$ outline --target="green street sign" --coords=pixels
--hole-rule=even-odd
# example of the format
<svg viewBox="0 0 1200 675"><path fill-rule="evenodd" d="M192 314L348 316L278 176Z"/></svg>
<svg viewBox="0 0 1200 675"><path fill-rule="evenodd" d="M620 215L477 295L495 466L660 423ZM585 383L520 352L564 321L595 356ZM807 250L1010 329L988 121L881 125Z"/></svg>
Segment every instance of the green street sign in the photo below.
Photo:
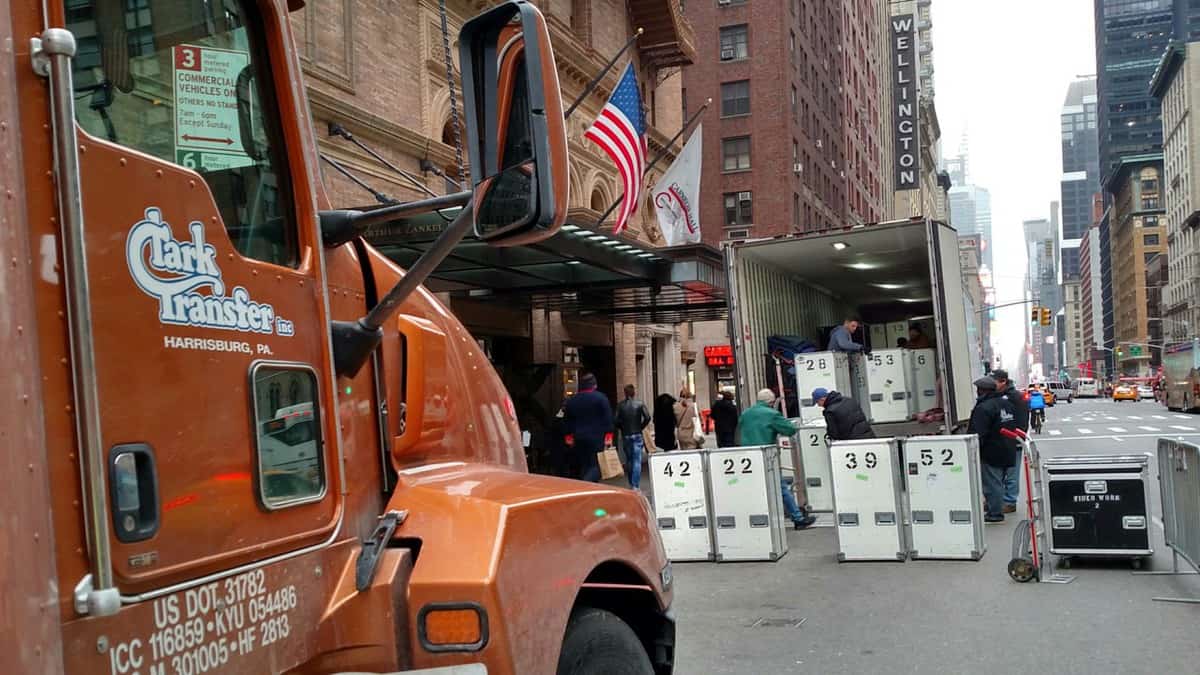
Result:
<svg viewBox="0 0 1200 675"><path fill-rule="evenodd" d="M1136 356L1136 355L1140 355L1142 350L1141 346L1133 345L1135 346L1131 346L1131 353Z"/></svg>

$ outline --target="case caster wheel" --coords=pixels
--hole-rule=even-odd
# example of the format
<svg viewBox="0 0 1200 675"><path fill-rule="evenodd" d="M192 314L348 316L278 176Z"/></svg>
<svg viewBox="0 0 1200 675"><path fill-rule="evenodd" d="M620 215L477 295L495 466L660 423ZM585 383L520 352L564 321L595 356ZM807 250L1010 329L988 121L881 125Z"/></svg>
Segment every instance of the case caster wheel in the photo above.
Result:
<svg viewBox="0 0 1200 675"><path fill-rule="evenodd" d="M1030 559L1024 558L1014 558L1008 563L1007 570L1009 575L1013 580L1021 583L1025 583L1033 580L1036 576L1036 567Z"/></svg>
<svg viewBox="0 0 1200 675"><path fill-rule="evenodd" d="M1144 563L1142 558L1132 558L1131 561L1131 567L1135 570L1142 570Z"/></svg>
<svg viewBox="0 0 1200 675"><path fill-rule="evenodd" d="M1061 557L1059 561L1058 567L1062 569L1070 569L1072 564L1071 558L1067 557Z"/></svg>

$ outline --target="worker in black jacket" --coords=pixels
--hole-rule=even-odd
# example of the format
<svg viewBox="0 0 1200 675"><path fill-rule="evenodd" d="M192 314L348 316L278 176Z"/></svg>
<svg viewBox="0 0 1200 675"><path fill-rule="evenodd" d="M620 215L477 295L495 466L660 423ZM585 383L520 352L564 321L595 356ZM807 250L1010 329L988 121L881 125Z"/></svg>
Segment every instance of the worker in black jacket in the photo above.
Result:
<svg viewBox="0 0 1200 675"><path fill-rule="evenodd" d="M996 382L998 391L1011 403L1015 417L1016 426L1023 431L1028 431L1030 419L1029 405L1024 394L1017 389L1012 382L1006 370L997 369L992 372L991 376ZM1006 473L1003 513L1012 513L1016 511L1020 493L1020 483L1017 470ZM1019 465L1019 455L1016 461ZM1017 448L1018 456L1021 451Z"/></svg>
<svg viewBox="0 0 1200 675"><path fill-rule="evenodd" d="M986 509L985 522L1004 522L1003 508L1006 474L1015 473L1016 459L1016 441L1001 434L1002 429L1017 429L1016 416L1012 405L1004 395L998 391L996 382L993 378L986 376L974 381L978 398L971 415L968 431L979 435L979 447Z"/></svg>
<svg viewBox="0 0 1200 675"><path fill-rule="evenodd" d="M816 388L812 393L812 400L818 405L824 408L823 413L826 423L827 435L830 440L846 440L874 438L874 433L866 417L858 403L836 391L830 391L824 388Z"/></svg>

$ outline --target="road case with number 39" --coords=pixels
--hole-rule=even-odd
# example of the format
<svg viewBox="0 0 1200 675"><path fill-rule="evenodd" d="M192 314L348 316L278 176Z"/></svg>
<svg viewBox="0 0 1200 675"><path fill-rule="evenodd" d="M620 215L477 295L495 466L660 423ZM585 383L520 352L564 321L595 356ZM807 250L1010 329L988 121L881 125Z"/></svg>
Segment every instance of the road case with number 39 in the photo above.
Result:
<svg viewBox="0 0 1200 675"><path fill-rule="evenodd" d="M712 561L714 556L704 451L677 451L650 454L649 463L658 530L668 558L673 561Z"/></svg>
<svg viewBox="0 0 1200 675"><path fill-rule="evenodd" d="M788 551L783 510L779 448L773 445L729 448L708 451L710 493L714 525L717 562L777 560Z"/></svg>
<svg viewBox="0 0 1200 675"><path fill-rule="evenodd" d="M926 558L979 560L986 550L982 506L981 469L979 462L978 435L939 435L911 437L903 441L903 455L907 481L910 559Z"/></svg>
<svg viewBox="0 0 1200 675"><path fill-rule="evenodd" d="M895 439L865 439L848 441L833 441L830 449L836 527L839 546L838 561L905 561L907 551L902 523L902 506L898 443Z"/></svg>

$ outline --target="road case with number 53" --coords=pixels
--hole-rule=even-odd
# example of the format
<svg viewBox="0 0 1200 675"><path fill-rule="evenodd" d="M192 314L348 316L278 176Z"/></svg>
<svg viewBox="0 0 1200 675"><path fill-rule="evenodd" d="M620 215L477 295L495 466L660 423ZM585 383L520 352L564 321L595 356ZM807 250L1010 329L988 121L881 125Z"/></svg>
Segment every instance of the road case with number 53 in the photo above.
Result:
<svg viewBox="0 0 1200 675"><path fill-rule="evenodd" d="M978 435L937 435L912 437L903 441L903 455L907 482L910 553L911 559L926 558L979 560L986 551L982 507L981 468L979 462Z"/></svg>
<svg viewBox="0 0 1200 675"><path fill-rule="evenodd" d="M708 465L717 562L777 560L788 551L783 509L779 447L772 445L729 448L708 451Z"/></svg>
<svg viewBox="0 0 1200 675"><path fill-rule="evenodd" d="M714 556L705 461L706 450L653 453L648 457L658 530L668 558L673 561L712 561Z"/></svg>
<svg viewBox="0 0 1200 675"><path fill-rule="evenodd" d="M836 529L838 534L839 551L837 557L839 561L905 561L907 551L902 523L902 505L898 442L894 439L866 439L847 441L833 441L830 449Z"/></svg>
<svg viewBox="0 0 1200 675"><path fill-rule="evenodd" d="M911 397L910 382L913 376L909 362L910 351L903 349L876 350L869 355L857 356L853 361L855 367L854 382L857 392L857 399L871 423L903 422L910 418L914 403Z"/></svg>

